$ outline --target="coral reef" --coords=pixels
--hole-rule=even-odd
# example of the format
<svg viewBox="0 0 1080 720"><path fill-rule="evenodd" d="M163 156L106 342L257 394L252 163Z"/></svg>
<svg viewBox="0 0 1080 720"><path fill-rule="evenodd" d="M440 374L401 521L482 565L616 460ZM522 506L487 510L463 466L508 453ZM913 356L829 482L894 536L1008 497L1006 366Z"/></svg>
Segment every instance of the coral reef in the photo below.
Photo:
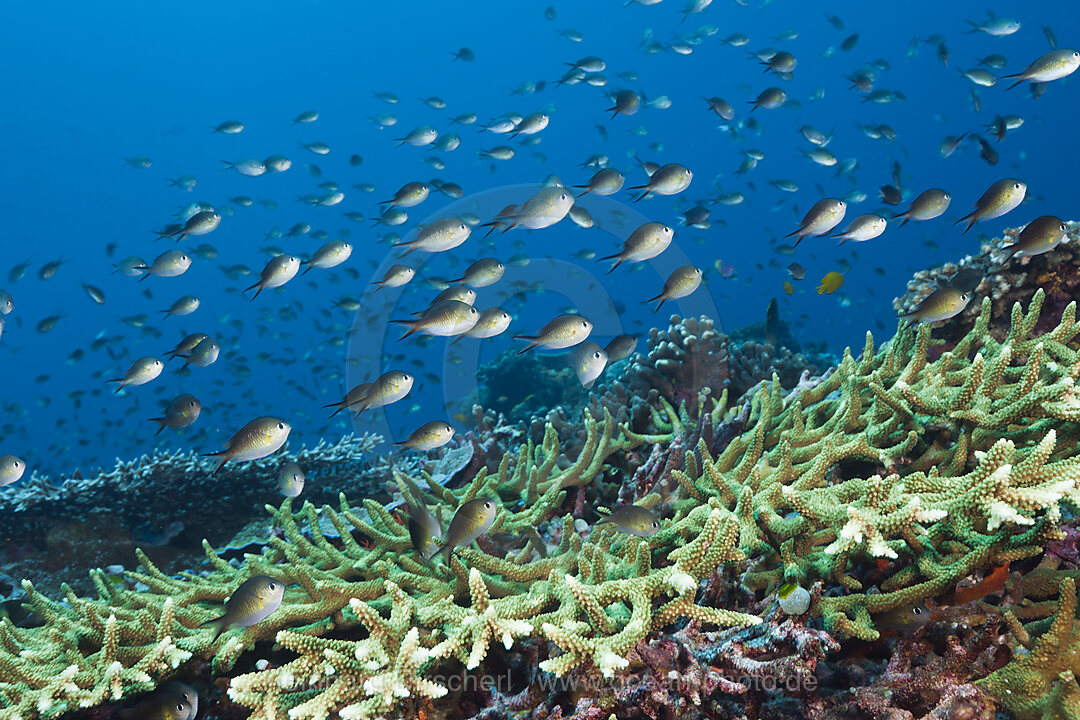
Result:
<svg viewBox="0 0 1080 720"><path fill-rule="evenodd" d="M731 342L703 322L675 319L672 332L657 333L630 371L653 388L645 426L605 404L635 401L610 391L582 406L579 420L557 408L531 428L479 407L467 441L428 466L409 459L385 467L394 495L318 504L267 506L272 532L237 549L203 543L204 567L171 575L140 550L139 569L118 575L92 570L93 600L64 587L62 601L22 582L31 622L0 621L0 720L34 720L125 698L197 666L221 679L230 701L260 720L357 720L381 717L587 718L628 717L990 717L997 708L1021 719L1076 716L1078 643L1075 629L1077 534L1069 516L1080 510L1080 356L1075 302L1047 324L1042 311L1049 293L1038 290L1026 308L1013 304L1002 332L991 298L983 298L967 332L944 341L928 324L903 330L879 348L869 333L859 356L849 350L833 369L756 382L738 397L730 388ZM487 534L443 560L427 562L414 551L403 506L426 507L445 528L458 507L479 497L493 500L498 511ZM263 622L216 637L200 625L220 615L221 604L245 578L271 574L287 584L282 606ZM597 522L600 508L634 502L660 518L660 531L640 537ZM786 584L809 591L806 613L788 616L777 599ZM896 639L898 616L925 603L934 616ZM318 449L333 474L356 467L352 453ZM199 475L197 461L180 457L178 477ZM505 678L493 687L467 687L478 678ZM236 472L269 473L259 463ZM1023 581L1005 580L1011 565Z"/></svg>
<svg viewBox="0 0 1080 720"><path fill-rule="evenodd" d="M929 269L917 272L909 283L907 293L893 301L894 308L901 314L911 311L935 289L960 277L963 285L974 285L973 300L957 317L938 323L938 336L951 341L959 339L973 324L980 311L979 297L989 297L992 303L991 322L987 329L1000 340L1008 331L1011 306L1018 302L1026 305L1040 288L1045 294L1043 316L1038 330L1044 331L1056 324L1067 305L1076 297L1080 281L1080 223L1069 221L1067 235L1053 251L1031 257L1016 257L1006 261L1007 255L1001 248L1013 243L1023 227L1006 229L1001 236L982 243L979 253Z"/></svg>
<svg viewBox="0 0 1080 720"><path fill-rule="evenodd" d="M213 464L193 453L155 453L129 461L118 461L113 469L88 477L76 476L55 480L37 473L0 493L0 523L8 537L21 539L16 552L11 550L0 568L9 575L32 579L38 586L53 592L60 590L55 576L65 577L83 593L94 589L85 579L88 569L130 562L136 547L158 547L162 565L177 569L189 566L202 552L200 543L204 536L216 544L226 544L244 523L265 518L264 503L278 498L277 479L281 467L289 461L300 463L308 477L304 496L317 503L334 502L341 491L351 496L379 496L392 478L389 470L372 452L384 440L377 434L347 435L335 443L321 442L316 446L241 465L229 465L211 479L208 469ZM159 518L171 519L163 537ZM192 551L167 557L179 547Z"/></svg>

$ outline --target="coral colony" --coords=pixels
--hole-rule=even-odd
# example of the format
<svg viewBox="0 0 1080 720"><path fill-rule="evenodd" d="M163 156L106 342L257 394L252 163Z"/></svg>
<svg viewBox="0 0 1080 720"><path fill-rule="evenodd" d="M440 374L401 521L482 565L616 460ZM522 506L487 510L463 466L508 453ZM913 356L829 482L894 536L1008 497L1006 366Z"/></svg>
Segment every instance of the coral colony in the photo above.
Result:
<svg viewBox="0 0 1080 720"><path fill-rule="evenodd" d="M387 501L341 495L327 504L289 500L267 508L271 529L239 550L202 541L206 558L186 572L165 572L141 549L136 570L90 570L91 599L65 585L51 598L23 580L21 600L29 614L0 621L0 719L47 719L112 703L124 706L172 678L197 684L216 716L279 720L466 717L503 718L892 717L991 718L996 710L1021 719L1076 717L1080 706L1080 632L1076 625L1080 488L1080 329L1075 302L1059 302L1060 289L1040 278L1076 272L1055 253L1018 261L1011 279L943 328L904 324L892 340L849 351L833 367L810 370L806 356L747 340L741 344L719 333L707 319L681 318L649 337L649 351L615 367L577 408L549 407L546 422L528 427L477 406L474 429L461 444L431 454L447 462L363 460L378 440L355 438L224 470L217 488L252 484L288 460L298 462L326 488L343 487L361 474ZM104 492L124 492L133 508L170 483L205 502L207 461L184 455L155 455L91 479L69 479L57 488L39 478L5 499L4 520L17 523L24 507L91 508ZM406 509L427 508L445 529L458 508L477 497L495 501L496 519L479 541L429 561L414 550ZM205 627L240 583L257 574L281 579L287 586L281 608L256 625L215 634ZM600 518L630 503L653 511L660 530L635 534ZM999 312L1002 291L1017 301Z"/></svg>

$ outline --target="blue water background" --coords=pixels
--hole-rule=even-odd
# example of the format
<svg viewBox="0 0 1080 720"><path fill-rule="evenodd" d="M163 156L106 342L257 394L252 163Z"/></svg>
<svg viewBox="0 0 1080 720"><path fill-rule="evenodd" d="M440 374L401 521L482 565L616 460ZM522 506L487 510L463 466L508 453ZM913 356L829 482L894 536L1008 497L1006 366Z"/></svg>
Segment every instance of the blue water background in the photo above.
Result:
<svg viewBox="0 0 1080 720"><path fill-rule="evenodd" d="M676 229L676 250L704 268L721 259L735 268L734 278L708 273L707 286L681 306L687 312L712 308L726 329L761 320L772 296L802 342L861 347L867 328L884 341L896 327L892 302L915 270L977 251L981 237L1046 213L1075 218L1077 80L1052 83L1037 102L1022 88L979 88L983 110L974 114L961 68L973 68L978 57L1001 52L1015 73L1049 48L1041 26L1052 27L1064 48L1080 45L1075 3L782 2L744 7L723 0L683 21L680 4L670 0L652 8L605 2L555 2L557 20L544 20L545 2L365 2L5 3L0 10L0 59L6 69L0 129L4 151L0 285L16 298L0 344L0 452L23 456L33 468L56 474L166 447L213 451L253 416L276 415L293 423L292 445L341 436L351 425L319 408L348 389L347 339L355 317L331 306L340 296L359 296L390 249L377 238L389 230L345 219L346 210L376 216L376 204L406 182L442 177L471 193L558 176L567 184L585 183L593 170L579 167L591 154L605 152L633 185L646 178L632 157L687 164L695 182L682 196L627 204L650 219L673 223L691 202L738 190L747 197L738 207L713 206L711 230ZM848 218L877 209L876 188L888 182L893 160L901 162L906 190L940 186L953 193L953 206L942 220L890 229L875 242L835 248L831 240L808 239L789 257L770 249L818 198L861 189L869 200L849 208ZM454 363L442 342L399 342L379 329L360 340L386 356L374 365L409 368L422 377L409 399L357 426L399 438L423 422L458 411L455 394L422 374L463 373L515 344L508 334L467 351L468 362ZM513 304L514 333L529 333L572 304L592 281L625 309L619 320L606 316L604 337L666 324L667 308L656 316L639 302L657 293L674 262L604 275L605 265L577 260L582 275L554 272L547 291ZM277 209L235 207L213 234L179 244L216 246L219 260L197 260L183 278L137 281L110 273L112 262L133 253L149 260L171 246L153 235L182 205L199 200L223 209L238 194L277 202ZM266 239L300 221L352 241L355 254L343 269L314 272L252 302L234 293L256 279L227 280L218 265L245 264L258 274L270 245L309 254L321 244L308 237ZM221 361L181 378L175 360L155 383L115 397L105 379L120 376L135 358L163 354L186 332L205 331L223 342ZM543 109L553 117L539 144L502 163L477 158L476 151L508 140L448 122L456 114L475 111L483 121L509 111L525 114ZM568 260L583 247L613 254L619 239L566 222L546 231L498 236L493 254L504 260L519 252ZM553 85L568 62L589 55L604 57L609 86L670 97L673 105L611 120L603 88ZM962 236L953 224L993 181L1014 175L1029 183L1028 203ZM749 101L770 84L782 87L802 107L754 112L761 133L725 133L700 97L724 96L746 119ZM998 113L1022 114L1026 125L997 144L1002 161L990 168L970 143L945 160L937 152L943 136L981 128ZM180 391L200 396L205 412L195 428L155 439L149 419ZM802 124L836 134L828 149L859 162L854 182L803 158ZM844 77L877 57L889 61L876 86L903 91L906 103L866 104ZM462 135L462 146L451 154L396 145L393 139L424 123ZM644 53L639 47L647 28L662 42L705 24L718 29L689 55ZM249 178L221 170L221 160L290 156L294 166L286 174ZM767 47L792 51L800 62L790 83L764 73L747 52ZM1021 20L1021 31L1005 39L966 33L968 20L985 21L987 9ZM449 258L431 259L424 273L447 277L484 253L476 235ZM337 207L308 207L295 200L326 180L338 180L347 197ZM952 56L947 69L928 45L907 61L909 41L942 33ZM436 291L418 282L396 301L396 317L421 308ZM844 259L852 266L839 293L819 296L813 287ZM190 317L162 319L161 310L189 292L200 296L203 307ZM479 307L493 306L523 268L511 268L501 284L480 291ZM899 134L895 143L869 140L854 124L889 124ZM411 217L432 217L454 201L434 193ZM791 297L781 287L794 260L809 271ZM746 178L734 175L747 148L767 156ZM234 118L247 126L240 136L211 134L212 126ZM159 338L119 320L147 313ZM108 296L104 307L91 303L79 283L98 285ZM41 264L63 258L66 262L53 280L38 280ZM168 177L197 176L193 193L166 186ZM737 31L751 36L745 49L723 45L719 39ZM798 194L784 194L767 183L781 177L799 182ZM511 95L522 82L547 80L543 93ZM368 119L383 112L397 116L398 125L381 131ZM321 113L317 123L293 126L290 119L308 108ZM451 52L464 45L476 51L475 63L452 62ZM42 317L65 314L51 334L34 331ZM332 154L316 157L297 144L327 142ZM124 166L123 157L150 156L148 171ZM9 283L9 268L30 260L26 278ZM87 348L103 332L114 356ZM841 40L857 31L860 40L852 52L839 51ZM433 94L447 101L439 112L418 101ZM574 44L556 32L576 28L586 39ZM401 103L388 105L372 94L393 91ZM422 161L433 154L446 161L440 172ZM825 12L843 18L843 32L826 22ZM357 192L353 183L375 183L375 193ZM641 74L637 83L616 76L627 69ZM317 163L323 177L313 178L303 164ZM773 40L785 30L799 31L794 40ZM115 259L106 258L105 244L117 243ZM348 165L352 153L364 156L360 168ZM282 321L286 306L300 319ZM84 360L66 361L80 347Z"/></svg>

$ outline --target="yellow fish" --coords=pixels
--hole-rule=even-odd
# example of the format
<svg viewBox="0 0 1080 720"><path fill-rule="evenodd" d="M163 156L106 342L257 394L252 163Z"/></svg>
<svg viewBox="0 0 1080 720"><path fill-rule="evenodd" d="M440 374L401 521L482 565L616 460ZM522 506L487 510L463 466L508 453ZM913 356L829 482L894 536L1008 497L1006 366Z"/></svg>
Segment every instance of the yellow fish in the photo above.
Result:
<svg viewBox="0 0 1080 720"><path fill-rule="evenodd" d="M822 280L820 285L816 288L819 295L822 294L831 294L837 290L843 285L844 279L844 274L833 271L826 274Z"/></svg>

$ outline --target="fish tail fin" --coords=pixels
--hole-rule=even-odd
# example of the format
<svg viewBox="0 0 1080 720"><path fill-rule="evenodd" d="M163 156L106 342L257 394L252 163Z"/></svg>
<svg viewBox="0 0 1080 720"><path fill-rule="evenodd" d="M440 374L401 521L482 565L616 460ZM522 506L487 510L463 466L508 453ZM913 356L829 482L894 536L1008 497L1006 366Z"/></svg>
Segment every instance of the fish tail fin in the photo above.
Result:
<svg viewBox="0 0 1080 720"><path fill-rule="evenodd" d="M1007 90L1011 90L1024 82L1026 78L1021 77L1017 81L1008 87ZM1004 76L1007 77L1020 77L1018 76Z"/></svg>
<svg viewBox="0 0 1080 720"><path fill-rule="evenodd" d="M211 628L213 631L213 636L210 642L211 645L217 640L224 631L227 624L225 621L226 616L222 616L201 624L200 624L199 628Z"/></svg>
<svg viewBox="0 0 1080 720"><path fill-rule="evenodd" d="M405 325L409 328L405 334L400 337L398 341L403 340L420 331L420 327L418 325L420 321L412 320L391 320L390 322L397 324Z"/></svg>
<svg viewBox="0 0 1080 720"><path fill-rule="evenodd" d="M513 336L513 339L526 341L530 344L516 354L523 354L536 347L540 344L537 342L538 336Z"/></svg>
<svg viewBox="0 0 1080 720"><path fill-rule="evenodd" d="M1012 260L1015 255L1019 250L1019 246L1014 244L1001 248L1002 251L1008 253L1001 262L998 267L994 272L996 272L1003 268L1003 266Z"/></svg>
<svg viewBox="0 0 1080 720"><path fill-rule="evenodd" d="M797 248L803 239L805 239L806 235L805 233L799 235L799 236L796 240L793 245L793 248Z"/></svg>
<svg viewBox="0 0 1080 720"><path fill-rule="evenodd" d="M304 264L307 266L301 274L301 278L302 277L308 273L312 269L313 265L311 265L309 261L305 261L300 264Z"/></svg>
<svg viewBox="0 0 1080 720"><path fill-rule="evenodd" d="M624 261L624 259L620 257L616 263L605 273L610 274L614 272Z"/></svg>
<svg viewBox="0 0 1080 720"><path fill-rule="evenodd" d="M163 417L158 418L150 418L146 420L150 422L155 422L159 424L159 428L155 434L155 436L159 435L168 425L167 418Z"/></svg>
<svg viewBox="0 0 1080 720"><path fill-rule="evenodd" d="M216 463L215 467L211 472L211 476L215 475L229 460L229 450L219 451L219 452L204 454L200 457L214 458Z"/></svg>
<svg viewBox="0 0 1080 720"><path fill-rule="evenodd" d="M961 234L966 234L970 230L977 220L976 214L973 210L973 212L954 222L954 226L963 222L967 221L967 225Z"/></svg>

